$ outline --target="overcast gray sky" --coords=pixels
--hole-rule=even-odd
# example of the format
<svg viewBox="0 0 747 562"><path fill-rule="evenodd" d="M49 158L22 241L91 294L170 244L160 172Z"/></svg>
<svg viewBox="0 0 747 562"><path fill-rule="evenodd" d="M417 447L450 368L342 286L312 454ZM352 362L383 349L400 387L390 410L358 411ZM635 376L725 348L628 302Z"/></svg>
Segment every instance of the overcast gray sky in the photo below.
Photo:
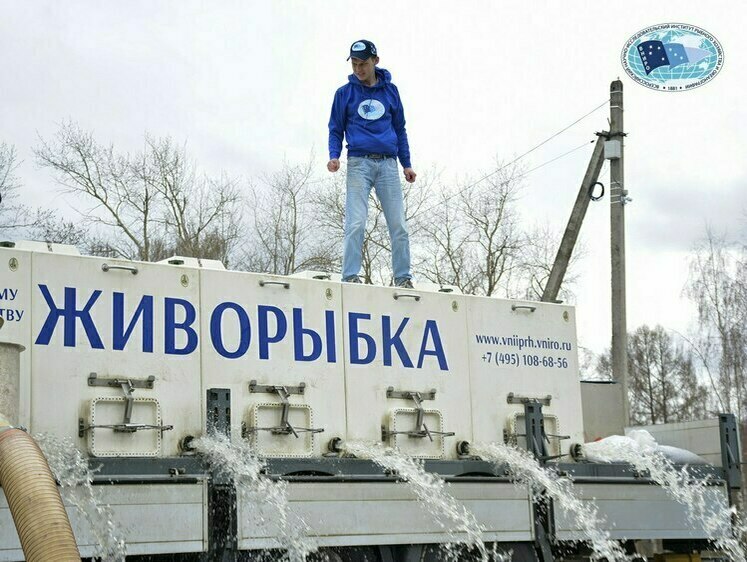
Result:
<svg viewBox="0 0 747 562"><path fill-rule="evenodd" d="M338 1L78 1L54 2L0 0L0 140L15 145L23 161L20 171L26 203L47 203L55 189L48 172L35 169L31 152L38 135L51 136L61 121L71 119L123 150L140 150L144 131L187 141L190 154L207 170L251 177L278 167L284 161L304 161L313 148L324 174L329 110L334 90L345 81L350 68L345 60L351 41L365 37L377 43L383 67L389 69L403 96L414 168L421 172L437 166L445 181L490 170L494 158L512 159L606 100L610 81L620 76L625 87L626 186L634 200L627 208L628 328L648 322L687 332L695 310L681 294L687 273L686 255L708 224L737 235L747 210L746 130L744 24L747 8L743 2L629 2L613 4L605 2L502 2L380 1L361 4ZM637 85L624 74L619 57L626 40L640 29L662 22L686 22L710 31L725 50L725 67L711 83L686 93L659 93ZM580 344L601 352L609 343L609 201L592 204L581 234L587 250L576 290ZM590 146L530 174L519 207L524 220L564 227L592 150ZM566 152L607 127L605 107L526 158L530 168ZM65 207L58 195L51 203Z"/></svg>

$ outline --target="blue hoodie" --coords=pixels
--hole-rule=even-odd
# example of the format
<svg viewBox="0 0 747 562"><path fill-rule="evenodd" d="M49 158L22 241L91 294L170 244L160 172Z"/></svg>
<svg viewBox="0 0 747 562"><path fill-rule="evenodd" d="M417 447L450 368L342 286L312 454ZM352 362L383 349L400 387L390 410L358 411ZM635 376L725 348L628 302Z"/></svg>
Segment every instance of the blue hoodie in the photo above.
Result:
<svg viewBox="0 0 747 562"><path fill-rule="evenodd" d="M348 76L349 82L337 90L334 99L329 124L329 151L330 159L339 158L342 150L343 135L346 136L348 156L364 156L368 154L382 154L399 157L400 162L405 169L411 167L409 146L405 126L404 112L397 87L391 83L391 75L387 70L376 67L375 71L378 81L373 87L364 86L354 74Z"/></svg>

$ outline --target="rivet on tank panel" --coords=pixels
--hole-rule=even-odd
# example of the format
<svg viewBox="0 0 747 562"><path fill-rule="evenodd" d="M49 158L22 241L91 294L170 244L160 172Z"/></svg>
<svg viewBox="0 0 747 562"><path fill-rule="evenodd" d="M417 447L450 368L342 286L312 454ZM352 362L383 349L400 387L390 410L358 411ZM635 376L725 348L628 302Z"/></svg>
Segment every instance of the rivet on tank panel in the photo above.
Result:
<svg viewBox="0 0 747 562"><path fill-rule="evenodd" d="M331 288L327 288L325 292L325 295L328 300L331 300L333 297L333 292Z"/></svg>
<svg viewBox="0 0 747 562"><path fill-rule="evenodd" d="M189 279L187 275L186 274L182 274L181 277L181 284L183 287L187 287L189 283Z"/></svg>
<svg viewBox="0 0 747 562"><path fill-rule="evenodd" d="M13 257L9 259L8 265L9 263L9 269L12 271L16 271L18 268L18 262L17 258Z"/></svg>
<svg viewBox="0 0 747 562"><path fill-rule="evenodd" d="M459 307L458 304L458 303L455 299L452 303L451 307L454 312L457 312Z"/></svg>
<svg viewBox="0 0 747 562"><path fill-rule="evenodd" d="M563 314L563 320L567 322L569 321L570 316L568 312L569 311L564 311Z"/></svg>

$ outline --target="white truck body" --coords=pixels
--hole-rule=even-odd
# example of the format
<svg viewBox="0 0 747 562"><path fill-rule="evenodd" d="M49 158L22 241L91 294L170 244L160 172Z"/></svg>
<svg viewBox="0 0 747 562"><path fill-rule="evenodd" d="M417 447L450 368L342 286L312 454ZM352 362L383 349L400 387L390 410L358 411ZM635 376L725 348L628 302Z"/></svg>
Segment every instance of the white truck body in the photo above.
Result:
<svg viewBox="0 0 747 562"><path fill-rule="evenodd" d="M543 410L550 434L569 437L549 440L550 453L567 456L571 444L585 441L573 306L388 287L347 284L306 275L287 277L224 270L219 263L185 258L169 263L146 263L78 255L71 247L20 242L14 247L0 249L0 341L22 345L17 423L33 434L46 433L69 440L88 456L104 459L169 459L181 456L180 441L206 432L209 389L230 389L231 438L236 442L249 438L260 457L290 459L322 459L330 440L382 442L421 459L460 462L455 443L523 442L523 399L547 400ZM403 484L362 482L315 483L289 483L289 503L323 545L438 543L450 538ZM196 552L208 549L208 508L206 479L189 483L147 482L97 486L127 535L129 553ZM583 497L600 499L600 509L618 535L630 538L708 537L684 518L683 508L654 486L617 486L607 483L582 486ZM475 513L490 541L534 541L530 490L505 482L452 484L449 491ZM238 549L266 548L275 544L272 529L260 526L263 506L247 505L238 497ZM288 421L296 427L325 430L300 433L298 438L262 430L279 422L283 406L278 394L250 391L251 380L260 385L305 386L304 393L289 395ZM169 430L112 431L111 426L121 423L126 401L122 387L93 385L91 373L97 381L153 378L151 387L134 389L131 422ZM7 505L0 493L0 560L18 560L21 554ZM421 403L433 439L413 439L399 432L413 430L418 408L411 399L388 397L390 390L436 394ZM70 510L83 556L91 554L91 540L74 510ZM571 520L558 513L559 539L579 538ZM713 501L729 506L726 487L713 487Z"/></svg>

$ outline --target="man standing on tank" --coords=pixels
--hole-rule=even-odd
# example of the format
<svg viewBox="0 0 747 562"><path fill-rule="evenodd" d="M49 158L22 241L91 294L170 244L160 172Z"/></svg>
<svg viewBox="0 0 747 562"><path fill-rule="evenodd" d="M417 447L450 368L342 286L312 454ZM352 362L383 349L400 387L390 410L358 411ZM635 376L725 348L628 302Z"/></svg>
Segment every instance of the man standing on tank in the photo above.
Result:
<svg viewBox="0 0 747 562"><path fill-rule="evenodd" d="M329 160L327 167L330 172L339 171L343 137L347 140L347 183L342 270L342 281L357 283L362 282L359 277L370 189L374 188L383 210L391 238L394 285L412 289L409 239L404 210L403 194L397 167L397 157L401 163L406 182L415 182L416 174L411 166L403 108L397 87L391 82L391 75L387 70L377 67L379 59L375 45L366 39L352 43L348 60L352 60L353 74L349 75L347 84L338 89L334 97L329 124Z"/></svg>

